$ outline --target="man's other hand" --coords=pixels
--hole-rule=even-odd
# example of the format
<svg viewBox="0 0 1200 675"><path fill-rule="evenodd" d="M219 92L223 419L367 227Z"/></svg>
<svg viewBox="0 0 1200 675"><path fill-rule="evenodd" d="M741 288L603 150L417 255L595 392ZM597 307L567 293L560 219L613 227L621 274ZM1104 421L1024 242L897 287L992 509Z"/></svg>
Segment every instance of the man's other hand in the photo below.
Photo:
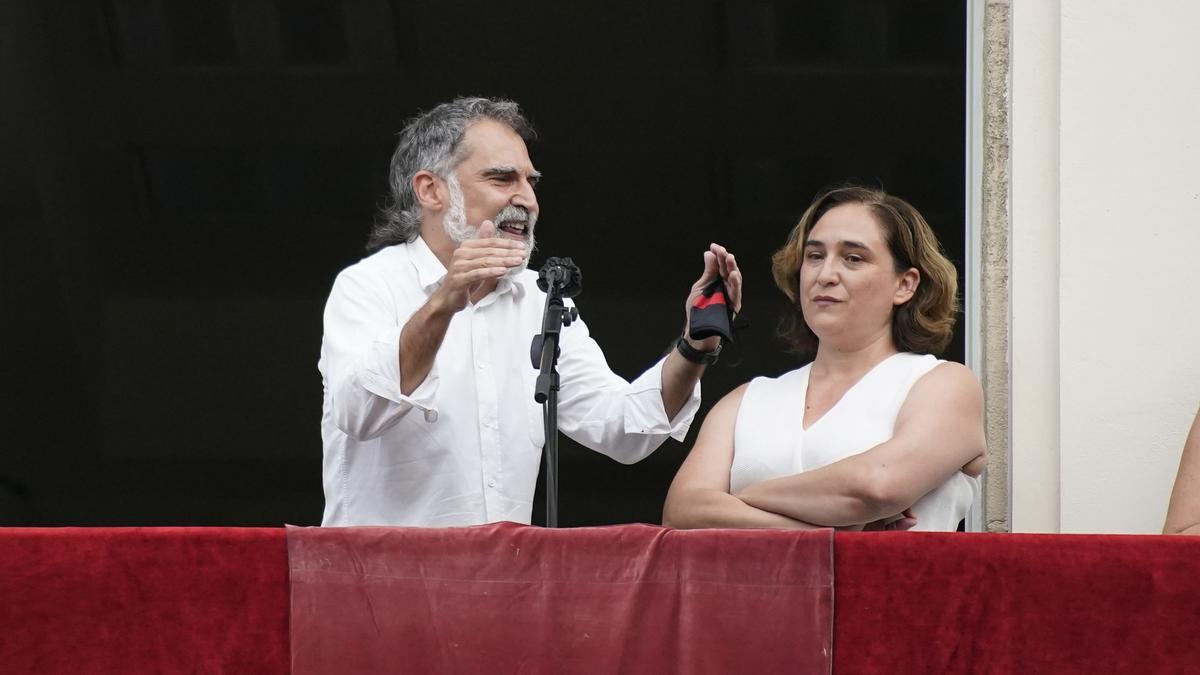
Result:
<svg viewBox="0 0 1200 675"><path fill-rule="evenodd" d="M685 303L685 325L684 336L692 347L700 351L711 352L719 346L720 338L715 336L701 340L691 340L690 335L690 308L707 285L720 276L724 282L727 295L726 301L735 314L741 312L742 284L742 276L734 256L721 245L714 243L703 253L704 271L692 287Z"/></svg>

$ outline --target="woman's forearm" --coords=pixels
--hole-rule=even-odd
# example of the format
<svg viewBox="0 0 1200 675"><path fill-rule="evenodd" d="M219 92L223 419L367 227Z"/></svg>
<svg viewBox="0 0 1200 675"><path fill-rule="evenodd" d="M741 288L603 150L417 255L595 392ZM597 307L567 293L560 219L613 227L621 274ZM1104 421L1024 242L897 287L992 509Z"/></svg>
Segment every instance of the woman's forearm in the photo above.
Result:
<svg viewBox="0 0 1200 675"><path fill-rule="evenodd" d="M1200 522L1198 522L1173 531L1168 530L1163 533L1167 534L1190 535L1200 535Z"/></svg>
<svg viewBox="0 0 1200 675"><path fill-rule="evenodd" d="M1198 413L1193 422L1185 443L1169 502L1163 532L1169 534L1200 534L1200 413Z"/></svg>
<svg viewBox="0 0 1200 675"><path fill-rule="evenodd" d="M815 525L775 513L750 506L733 495L714 489L697 488L670 493L664 511L663 525L679 529L725 528L815 529Z"/></svg>
<svg viewBox="0 0 1200 675"><path fill-rule="evenodd" d="M875 480L871 468L849 458L819 469L755 483L733 495L749 506L799 520L834 527L862 524L896 515L912 504L893 493L883 480Z"/></svg>

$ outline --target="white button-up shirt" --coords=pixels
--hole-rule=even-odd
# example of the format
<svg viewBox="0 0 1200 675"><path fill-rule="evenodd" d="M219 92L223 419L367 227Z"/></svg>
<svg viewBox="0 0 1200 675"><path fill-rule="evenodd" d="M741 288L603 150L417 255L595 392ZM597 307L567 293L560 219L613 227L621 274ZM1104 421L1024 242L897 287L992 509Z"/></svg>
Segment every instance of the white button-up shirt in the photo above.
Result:
<svg viewBox="0 0 1200 675"><path fill-rule="evenodd" d="M419 236L413 243L388 247L344 270L336 280L326 306L319 368L325 384L322 421L325 525L390 525L457 526L502 521L529 523L544 439L542 409L533 397L536 375L529 358L531 339L540 331L546 295L536 287L536 273L527 270L515 279L502 279L494 292L454 315L428 377L407 397L400 392L399 340L402 327L440 285L447 270ZM661 360L631 384L613 373L581 318L561 330L559 429L577 442L623 463L634 463L651 453L669 436L682 441L700 404L699 383L673 422L667 419L661 397Z"/></svg>

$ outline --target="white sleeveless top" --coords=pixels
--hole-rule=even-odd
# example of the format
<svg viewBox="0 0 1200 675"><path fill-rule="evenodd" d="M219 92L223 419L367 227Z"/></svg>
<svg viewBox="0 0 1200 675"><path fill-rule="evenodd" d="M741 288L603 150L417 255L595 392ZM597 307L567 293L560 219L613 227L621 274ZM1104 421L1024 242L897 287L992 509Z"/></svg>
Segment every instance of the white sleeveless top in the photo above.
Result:
<svg viewBox="0 0 1200 675"><path fill-rule="evenodd" d="M849 389L837 403L808 429L803 430L803 417L811 364L776 378L756 377L746 389L737 415L729 489L734 493L752 483L818 468L869 449L892 438L898 412L915 382L942 362L931 355L897 353L878 364ZM954 531L979 493L979 480L957 471L944 483L920 499L912 508L917 518L915 530Z"/></svg>

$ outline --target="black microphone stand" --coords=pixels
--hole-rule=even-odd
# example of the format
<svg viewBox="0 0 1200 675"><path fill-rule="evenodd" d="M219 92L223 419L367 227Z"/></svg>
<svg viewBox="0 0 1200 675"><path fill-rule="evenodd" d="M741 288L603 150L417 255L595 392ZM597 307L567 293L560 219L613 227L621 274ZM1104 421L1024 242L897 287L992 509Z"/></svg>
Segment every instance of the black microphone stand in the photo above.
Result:
<svg viewBox="0 0 1200 675"><path fill-rule="evenodd" d="M543 404L545 439L544 451L546 471L546 527L558 527L557 507L558 481L558 449L557 402L559 387L559 375L556 368L559 351L560 327L569 325L579 315L576 307L565 307L562 294L563 284L570 280L552 272L547 280L546 297L542 333L534 337L531 347L531 360L533 367L541 369L536 381L534 397L536 402Z"/></svg>

